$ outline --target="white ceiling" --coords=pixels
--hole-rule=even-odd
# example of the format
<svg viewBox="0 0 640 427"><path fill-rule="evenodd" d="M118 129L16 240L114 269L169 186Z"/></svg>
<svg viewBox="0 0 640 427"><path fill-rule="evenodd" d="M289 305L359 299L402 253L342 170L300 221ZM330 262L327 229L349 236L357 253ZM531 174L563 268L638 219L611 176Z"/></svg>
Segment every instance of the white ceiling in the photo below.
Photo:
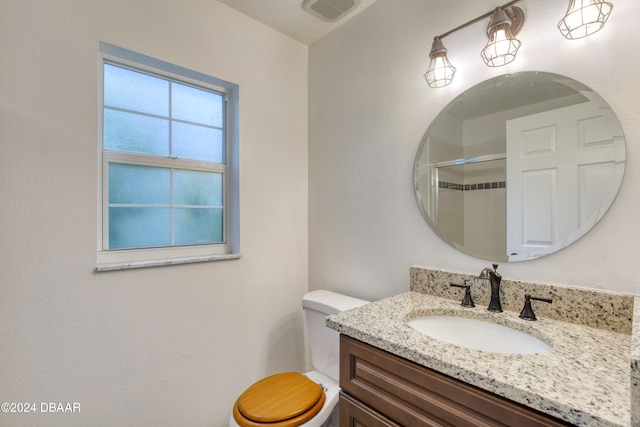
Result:
<svg viewBox="0 0 640 427"><path fill-rule="evenodd" d="M307 45L309 45L347 21L377 0L360 0L360 4L352 11L336 22L326 22L302 9L302 0L217 0L232 8Z"/></svg>

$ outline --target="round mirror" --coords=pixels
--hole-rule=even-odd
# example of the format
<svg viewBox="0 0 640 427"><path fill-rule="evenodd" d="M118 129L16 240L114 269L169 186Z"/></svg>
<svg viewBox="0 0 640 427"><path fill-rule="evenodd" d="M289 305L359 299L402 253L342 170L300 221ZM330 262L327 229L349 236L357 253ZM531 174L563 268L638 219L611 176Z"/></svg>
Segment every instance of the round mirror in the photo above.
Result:
<svg viewBox="0 0 640 427"><path fill-rule="evenodd" d="M534 259L564 248L588 232L605 213L614 200L623 178L625 162L625 142L620 124L610 106L594 91L573 79L545 72L523 72L493 78L471 88L456 98L438 115L425 133L417 152L414 168L414 184L418 205L428 224L448 244L471 256L493 261L520 261Z"/></svg>

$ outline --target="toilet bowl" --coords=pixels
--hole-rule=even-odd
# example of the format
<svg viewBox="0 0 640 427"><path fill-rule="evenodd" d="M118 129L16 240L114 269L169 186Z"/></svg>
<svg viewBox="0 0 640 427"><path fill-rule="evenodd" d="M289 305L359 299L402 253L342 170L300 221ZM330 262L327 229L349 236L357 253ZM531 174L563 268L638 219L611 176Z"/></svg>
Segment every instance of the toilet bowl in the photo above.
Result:
<svg viewBox="0 0 640 427"><path fill-rule="evenodd" d="M309 427L338 427L339 369L339 333L325 326L326 316L363 305L369 302L329 291L319 290L310 292L303 297L302 303L305 315L305 324L311 349L311 360L314 370L303 374L292 372L286 372L270 376L258 381L245 390L236 400L229 422L229 427L294 427L298 426Z"/></svg>

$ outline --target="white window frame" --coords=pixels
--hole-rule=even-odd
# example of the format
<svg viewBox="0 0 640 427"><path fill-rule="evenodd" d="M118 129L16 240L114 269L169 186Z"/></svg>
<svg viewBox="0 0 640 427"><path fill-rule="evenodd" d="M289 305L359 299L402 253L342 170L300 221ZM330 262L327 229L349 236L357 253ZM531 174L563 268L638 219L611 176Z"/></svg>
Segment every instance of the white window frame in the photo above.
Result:
<svg viewBox="0 0 640 427"><path fill-rule="evenodd" d="M239 243L239 192L238 85L118 47L104 42L100 42L98 121L98 204L97 271L106 271L231 259L240 258ZM224 142L225 164L217 164L169 158L157 158L150 156L124 152L118 152L103 149L103 100L104 66L105 62L135 70L152 74L166 79L196 86L222 94L226 102ZM108 163L123 163L170 168L179 168L223 173L223 242L214 244L190 245L150 248L109 250L108 244Z"/></svg>

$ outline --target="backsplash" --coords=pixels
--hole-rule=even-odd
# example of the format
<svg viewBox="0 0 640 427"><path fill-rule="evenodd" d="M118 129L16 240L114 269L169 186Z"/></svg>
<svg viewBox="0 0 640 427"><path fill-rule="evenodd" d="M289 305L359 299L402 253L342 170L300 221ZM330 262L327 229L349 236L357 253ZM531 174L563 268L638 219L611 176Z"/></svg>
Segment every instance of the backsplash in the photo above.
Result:
<svg viewBox="0 0 640 427"><path fill-rule="evenodd" d="M538 318L544 317L631 335L632 329L634 295L605 291L599 291L553 284L536 283L513 280L503 277L500 291L502 306L505 311L520 312L523 307L525 293L537 297L552 298L553 304L533 301L533 308ZM465 279L471 287L471 294L476 306L488 306L490 298L490 288L488 280L481 279L473 275L423 267L413 266L410 270L410 291L462 301L464 290L450 286L450 283L463 284Z"/></svg>

